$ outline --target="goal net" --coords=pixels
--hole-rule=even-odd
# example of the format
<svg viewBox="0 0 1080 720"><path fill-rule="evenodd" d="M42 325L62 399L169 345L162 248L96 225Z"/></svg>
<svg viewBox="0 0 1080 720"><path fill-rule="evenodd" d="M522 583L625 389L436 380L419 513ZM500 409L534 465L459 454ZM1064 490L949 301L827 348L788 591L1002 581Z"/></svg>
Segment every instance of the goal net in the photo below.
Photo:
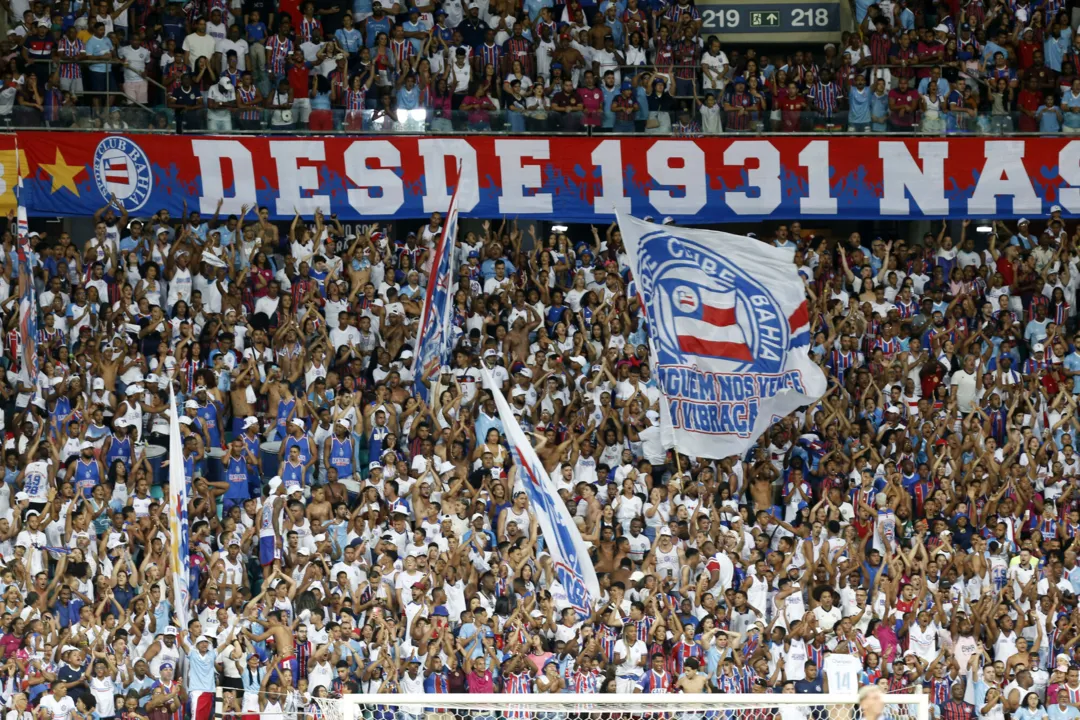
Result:
<svg viewBox="0 0 1080 720"><path fill-rule="evenodd" d="M577 694L407 695L347 695L340 699L314 698L321 720L862 720L856 695L847 694L803 695L764 694L614 694L581 695ZM913 693L885 695L885 709L881 720L930 720L928 695Z"/></svg>

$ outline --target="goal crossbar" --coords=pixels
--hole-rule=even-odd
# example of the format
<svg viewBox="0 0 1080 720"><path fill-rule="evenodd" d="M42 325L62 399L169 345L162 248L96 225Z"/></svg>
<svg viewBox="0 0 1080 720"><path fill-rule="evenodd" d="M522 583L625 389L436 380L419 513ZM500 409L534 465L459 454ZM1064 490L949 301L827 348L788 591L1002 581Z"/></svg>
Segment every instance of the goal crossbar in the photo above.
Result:
<svg viewBox="0 0 1080 720"><path fill-rule="evenodd" d="M581 719L593 716L598 720L647 716L655 719L670 714L670 720L678 720L678 713L688 717L722 720L758 719L763 716L758 712L774 708L784 718L796 716L801 712L811 720L859 720L857 694L588 694L559 693L555 694L350 694L336 700L323 700L318 704L327 710L326 720L469 720L479 717L488 720L553 720L570 716ZM888 694L884 696L886 711L883 720L929 720L929 696L918 692L907 694Z"/></svg>

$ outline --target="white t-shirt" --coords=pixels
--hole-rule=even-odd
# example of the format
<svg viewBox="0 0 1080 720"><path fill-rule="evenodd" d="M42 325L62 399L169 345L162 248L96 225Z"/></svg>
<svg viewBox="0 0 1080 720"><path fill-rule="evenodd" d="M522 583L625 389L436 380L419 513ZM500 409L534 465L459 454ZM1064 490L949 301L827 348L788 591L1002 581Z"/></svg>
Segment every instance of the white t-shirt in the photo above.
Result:
<svg viewBox="0 0 1080 720"><path fill-rule="evenodd" d="M826 657L824 663L824 670L830 693L853 693L857 691L858 685L858 676L862 669L862 663L856 656L832 653Z"/></svg>
<svg viewBox="0 0 1080 720"><path fill-rule="evenodd" d="M722 50L715 56L708 52L703 53L700 61L702 66L706 66L717 76L721 76L714 79L708 74L703 74L703 86L705 91L714 90L722 91L724 88L724 80L721 75L723 68L729 64L728 58L724 52Z"/></svg>
<svg viewBox="0 0 1080 720"><path fill-rule="evenodd" d="M956 396L958 409L962 412L970 412L973 408L973 404L976 398L976 393L977 375L974 373L968 373L962 369L953 373L951 380L951 385L955 387Z"/></svg>
<svg viewBox="0 0 1080 720"><path fill-rule="evenodd" d="M51 713L53 720L69 720L72 714L75 710L75 704L71 697L66 695L58 700L51 693L44 696L38 705Z"/></svg>
<svg viewBox="0 0 1080 720"><path fill-rule="evenodd" d="M640 661L648 652L647 646L643 641L639 640L629 647L624 639L621 639L616 642L614 653L626 658L624 662L616 668L616 675L619 677L640 677L643 672L643 668L639 665Z"/></svg>
<svg viewBox="0 0 1080 720"><path fill-rule="evenodd" d="M836 606L827 611L822 607L818 605L813 611L816 618L818 626L823 630L827 632L831 631L836 624L842 619L842 614L840 608Z"/></svg>
<svg viewBox="0 0 1080 720"><path fill-rule="evenodd" d="M924 631L918 624L913 625L909 631L909 649L926 662L932 662L937 654L937 637L938 629L935 623L931 622Z"/></svg>
<svg viewBox="0 0 1080 720"><path fill-rule="evenodd" d="M130 45L125 45L120 48L118 52L118 57L127 63L124 70L124 82L127 83L139 82L145 79L139 75L139 71L145 71L147 66L151 60L151 53L144 45L136 49Z"/></svg>
<svg viewBox="0 0 1080 720"><path fill-rule="evenodd" d="M223 68L227 63L227 53L231 50L235 51L237 55L237 69L241 71L246 70L246 57L248 53L248 44L246 40L242 39L235 41L225 38L216 42L215 47L216 53L220 53L222 57L221 60Z"/></svg>

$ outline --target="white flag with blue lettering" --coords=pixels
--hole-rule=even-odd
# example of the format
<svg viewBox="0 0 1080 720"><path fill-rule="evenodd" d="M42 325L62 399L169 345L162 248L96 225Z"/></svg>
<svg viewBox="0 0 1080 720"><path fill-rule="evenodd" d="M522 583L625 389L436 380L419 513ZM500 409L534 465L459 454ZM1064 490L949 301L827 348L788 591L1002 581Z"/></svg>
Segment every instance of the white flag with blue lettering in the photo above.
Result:
<svg viewBox="0 0 1080 720"><path fill-rule="evenodd" d="M721 458L744 453L771 424L802 406L816 402L828 389L825 375L809 356L811 333L804 286L793 260L793 252L752 239L727 233L659 225L620 215L618 221L648 324L654 374L661 392L661 438L665 446L696 457Z"/></svg>
<svg viewBox="0 0 1080 720"><path fill-rule="evenodd" d="M557 579L566 592L568 601L579 615L585 617L592 614L595 602L602 596L588 548L584 542L567 506L559 494L555 484L549 476L501 391L486 368L481 368L485 388L491 391L509 445L517 476L512 479L515 487L521 487L528 497L530 510L536 515L545 549L551 556Z"/></svg>

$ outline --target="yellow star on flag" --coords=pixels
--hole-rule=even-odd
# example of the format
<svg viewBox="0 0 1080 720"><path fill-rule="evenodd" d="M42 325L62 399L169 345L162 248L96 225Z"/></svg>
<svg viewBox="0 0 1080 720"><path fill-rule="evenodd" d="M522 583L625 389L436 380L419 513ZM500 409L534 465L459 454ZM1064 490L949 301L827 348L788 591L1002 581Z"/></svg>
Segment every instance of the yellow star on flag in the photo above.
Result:
<svg viewBox="0 0 1080 720"><path fill-rule="evenodd" d="M52 176L51 194L62 188L66 188L76 196L79 197L79 190L75 181L79 174L85 171L85 167L81 165L71 165L67 164L59 148L56 148L56 159L54 164L41 164L41 168Z"/></svg>

